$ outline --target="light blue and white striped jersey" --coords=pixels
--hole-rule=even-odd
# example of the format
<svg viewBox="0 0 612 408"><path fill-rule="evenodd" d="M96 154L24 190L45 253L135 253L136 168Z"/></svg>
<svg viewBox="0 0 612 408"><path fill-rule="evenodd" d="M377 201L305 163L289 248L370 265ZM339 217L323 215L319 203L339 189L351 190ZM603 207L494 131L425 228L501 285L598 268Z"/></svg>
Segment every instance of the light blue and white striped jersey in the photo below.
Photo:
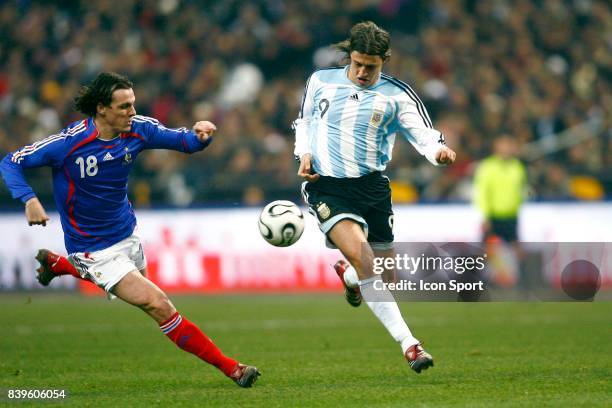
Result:
<svg viewBox="0 0 612 408"><path fill-rule="evenodd" d="M340 178L350 178L359 177L375 171L383 171L391 158L396 133L403 135L415 148L436 166L435 154L445 143L443 135L433 127L425 107L414 91L405 83L383 73L375 84L367 88L363 88L351 82L348 77L348 66L315 71L308 80L299 117L293 124L296 132L295 155L299 157L311 152L313 159L313 168L318 174Z"/></svg>

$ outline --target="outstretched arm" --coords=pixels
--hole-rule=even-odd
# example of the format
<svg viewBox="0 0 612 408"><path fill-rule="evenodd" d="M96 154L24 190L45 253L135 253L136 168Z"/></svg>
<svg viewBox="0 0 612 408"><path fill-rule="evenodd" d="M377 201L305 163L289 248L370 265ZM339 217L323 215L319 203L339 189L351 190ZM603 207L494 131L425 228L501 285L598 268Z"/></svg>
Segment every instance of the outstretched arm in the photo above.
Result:
<svg viewBox="0 0 612 408"><path fill-rule="evenodd" d="M44 166L48 165L55 166L61 162L62 152L65 138L63 134L54 135L32 144L24 147L15 152L8 154L0 163L0 172L13 198L21 200L25 205L25 213L29 225L41 225L45 226L49 218L40 202L31 187L27 182L24 175L24 169Z"/></svg>
<svg viewBox="0 0 612 408"><path fill-rule="evenodd" d="M417 151L428 159L434 165L443 165L452 164L456 158L456 153L446 145L445 139L441 132L433 128L432 124L425 107L415 93L402 95L398 103L398 110L397 123L399 130L410 143L414 146Z"/></svg>
<svg viewBox="0 0 612 408"><path fill-rule="evenodd" d="M184 128L167 128L155 119L142 116L135 116L135 121L138 125L136 135L144 137L145 142L144 149L167 149L190 153L202 150L210 144L213 140L212 135L217 128L212 122L206 121L200 121L196 122L191 130Z"/></svg>

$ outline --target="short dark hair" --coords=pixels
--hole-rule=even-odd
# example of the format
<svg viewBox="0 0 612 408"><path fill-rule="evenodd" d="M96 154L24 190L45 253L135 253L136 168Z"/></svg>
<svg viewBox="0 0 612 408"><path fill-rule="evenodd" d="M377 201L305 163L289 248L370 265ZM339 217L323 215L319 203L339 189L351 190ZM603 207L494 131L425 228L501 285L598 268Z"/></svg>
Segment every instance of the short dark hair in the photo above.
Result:
<svg viewBox="0 0 612 408"><path fill-rule="evenodd" d="M349 58L353 50L363 54L372 55L378 55L385 61L391 56L390 47L390 36L388 32L371 21L365 21L354 25L351 29L349 38L334 45L335 48L346 53Z"/></svg>
<svg viewBox="0 0 612 408"><path fill-rule="evenodd" d="M97 105L100 103L105 106L109 106L112 100L112 95L115 90L120 89L131 89L134 85L127 77L113 72L101 72L88 86L82 86L78 94L74 99L74 105L76 110L90 117L94 117L97 112Z"/></svg>

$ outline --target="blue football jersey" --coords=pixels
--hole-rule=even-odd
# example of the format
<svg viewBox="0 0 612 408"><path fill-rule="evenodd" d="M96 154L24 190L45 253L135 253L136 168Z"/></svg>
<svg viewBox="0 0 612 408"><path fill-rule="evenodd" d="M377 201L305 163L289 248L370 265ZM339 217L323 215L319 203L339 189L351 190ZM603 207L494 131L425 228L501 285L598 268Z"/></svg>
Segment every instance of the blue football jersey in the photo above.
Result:
<svg viewBox="0 0 612 408"><path fill-rule="evenodd" d="M72 123L60 132L7 155L0 164L0 172L13 197L25 202L36 195L25 179L23 169L44 166L52 167L54 199L61 219L66 249L70 253L102 250L131 235L136 225L135 215L127 196L128 175L138 154L145 149L169 149L189 153L204 149L211 142L201 143L193 131L184 128L176 129L166 128L155 119L137 115L132 120L131 129L111 140L98 139L98 131L92 118Z"/></svg>

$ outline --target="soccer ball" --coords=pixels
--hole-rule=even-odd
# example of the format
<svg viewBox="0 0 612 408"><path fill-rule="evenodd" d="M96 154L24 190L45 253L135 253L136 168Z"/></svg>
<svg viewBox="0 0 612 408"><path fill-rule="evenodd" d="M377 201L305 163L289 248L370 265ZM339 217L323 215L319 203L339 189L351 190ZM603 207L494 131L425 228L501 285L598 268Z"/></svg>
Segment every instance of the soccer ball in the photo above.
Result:
<svg viewBox="0 0 612 408"><path fill-rule="evenodd" d="M268 243L278 247L286 247L291 245L298 241L302 234L304 229L304 217L302 212L297 205L290 201L284 200L277 200L266 205L262 211L259 218L259 229L262 236Z"/></svg>

